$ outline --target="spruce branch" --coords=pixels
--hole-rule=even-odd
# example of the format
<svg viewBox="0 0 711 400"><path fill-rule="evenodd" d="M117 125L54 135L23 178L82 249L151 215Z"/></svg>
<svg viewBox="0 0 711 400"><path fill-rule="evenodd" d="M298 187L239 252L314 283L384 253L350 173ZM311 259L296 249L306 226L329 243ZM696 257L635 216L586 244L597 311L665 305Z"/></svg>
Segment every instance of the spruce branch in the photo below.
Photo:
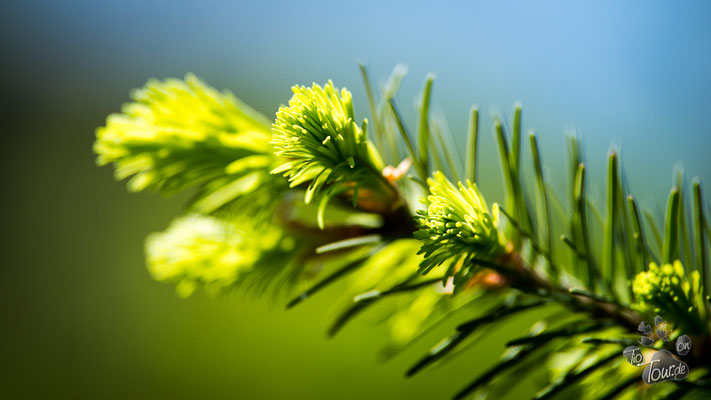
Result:
<svg viewBox="0 0 711 400"><path fill-rule="evenodd" d="M328 334L332 336L357 317L375 314L388 325L390 338L385 354L393 356L441 325L450 324L452 331L407 371L408 377L467 348L476 336L498 331L502 322L527 312L540 318L527 335L507 338L509 347L499 362L453 394L456 398L489 393L496 396L525 374L528 364L568 358L565 366L551 371L547 382L537 388L537 398L564 397L588 388L591 396L610 398L642 388L622 367L621 351L641 322L659 313L673 325L672 336L691 335L694 346L686 360L698 373L674 389L644 388L648 394L681 396L709 389L711 339L708 260L709 228L700 183L692 183L693 208L687 208L683 174L679 173L668 202L663 232L627 191L618 152L609 153L603 215L588 194L588 174L578 137L569 136L568 212L543 173L544 165L535 133L528 131L534 182L527 182L521 137L524 128L521 105L514 106L510 139L501 120L494 124L506 192L505 208L494 204L490 208L475 182L484 170L477 165L480 130L478 108L470 109L465 162L459 161L447 138L445 118L431 115L433 77L427 76L419 105L416 136L411 137L393 100L406 70L398 65L378 97L364 66L360 65L373 127L369 132L367 120L357 124L350 92L332 85L295 86L289 104L280 108L270 131L265 119L227 92L220 93L190 75L184 80L150 81L119 114L109 116L106 127L98 129L95 147L98 164L114 163L118 180L128 177L130 190L150 189L168 193L199 185L188 214L177 218L165 232L150 235L146 242L147 267L156 280L173 283L181 297L200 287L213 294L237 287L276 287L275 292L296 293L286 307L296 306L341 280L349 283ZM554 245L553 235L559 234L566 247ZM457 314L468 314L467 320L455 320ZM400 144L407 150L407 157L401 158Z"/></svg>

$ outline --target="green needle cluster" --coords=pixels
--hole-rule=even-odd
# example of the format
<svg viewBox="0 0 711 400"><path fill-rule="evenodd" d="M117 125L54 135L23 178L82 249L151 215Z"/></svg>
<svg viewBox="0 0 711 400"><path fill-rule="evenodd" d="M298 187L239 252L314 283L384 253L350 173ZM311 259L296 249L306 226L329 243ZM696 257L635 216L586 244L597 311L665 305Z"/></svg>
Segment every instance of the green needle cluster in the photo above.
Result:
<svg viewBox="0 0 711 400"><path fill-rule="evenodd" d="M474 183L468 181L464 183L460 182L456 185L447 179L443 173L438 171L427 181L429 188L429 195L422 201L426 206L426 210L419 210L417 218L419 225L419 230L415 232L415 237L423 242L420 252L426 257L421 264L421 271L424 273L452 258L461 258L468 259L474 257L490 261L504 252L503 239L497 230L498 220L498 207L495 203L491 214L485 200Z"/></svg>
<svg viewBox="0 0 711 400"><path fill-rule="evenodd" d="M198 215L188 215L175 219L166 231L152 234L147 238L145 246L148 269L155 280L175 284L178 295L182 297L190 296L196 288L203 287L209 293L218 293L234 285L240 277L251 270L259 260L262 252L278 246L282 236L280 230L274 228L255 231L245 224L239 225L213 217Z"/></svg>
<svg viewBox="0 0 711 400"><path fill-rule="evenodd" d="M702 297L701 278L699 272L695 270L687 274L681 261L677 260L670 264L658 265L654 262L650 263L648 270L637 274L633 282L633 290L638 302L637 308L643 311L656 313L673 311L677 315L685 317L678 319L684 326L686 332L701 333L705 332L707 328L703 326L707 316Z"/></svg>
<svg viewBox="0 0 711 400"><path fill-rule="evenodd" d="M276 120L272 126L273 135L272 140L276 155L285 161L271 173L281 173L288 178L292 187L308 184L304 200L307 204L320 195L323 188L327 188L324 202L334 195L348 191L352 192L354 205L358 203L358 190L360 186L382 176L379 171L382 167L374 149L368 143L365 120L359 128L355 121L350 91L343 89L339 92L330 80L324 87L315 84L311 87L296 86L292 88L294 94L290 100L288 107L281 107L276 114Z"/></svg>
<svg viewBox="0 0 711 400"><path fill-rule="evenodd" d="M253 166L269 165L272 159L269 138L268 121L235 98L229 92L221 93L207 86L193 75L188 75L184 80L170 79L163 81L151 80L143 88L132 92L133 102L124 105L122 113L109 115L105 126L98 129L94 150L97 154L97 165L114 163L116 179L130 178L128 186L130 191L155 190L172 193L226 174L226 168L236 160L249 157Z"/></svg>

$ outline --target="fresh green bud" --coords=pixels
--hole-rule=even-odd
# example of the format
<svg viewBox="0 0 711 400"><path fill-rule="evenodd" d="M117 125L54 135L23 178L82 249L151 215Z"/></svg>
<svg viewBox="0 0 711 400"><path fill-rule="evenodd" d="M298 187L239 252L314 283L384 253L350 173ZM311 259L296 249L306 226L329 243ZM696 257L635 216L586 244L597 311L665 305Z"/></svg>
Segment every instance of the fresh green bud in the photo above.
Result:
<svg viewBox="0 0 711 400"><path fill-rule="evenodd" d="M706 313L706 308L703 302L701 281L699 272L696 270L686 273L685 268L678 259L671 264L658 265L654 262L650 263L648 270L639 273L635 276L632 288L637 300L635 308L643 312L660 313L672 319L691 323L684 328L693 333L703 327Z"/></svg>
<svg viewBox="0 0 711 400"><path fill-rule="evenodd" d="M296 86L292 88L294 94L288 105L280 108L276 114L276 120L272 126L273 135L272 140L277 155L287 160L272 173L283 173L294 187L306 182L311 182L306 194L305 202L310 202L326 184L337 182L342 186L348 182L360 185L374 172L379 173L369 148L364 123L362 128L355 123L350 91L343 89L339 92L330 80L324 87L315 84L311 87Z"/></svg>
<svg viewBox="0 0 711 400"><path fill-rule="evenodd" d="M419 229L414 236L424 242L419 252L424 254L425 259L421 265L421 271L424 273L448 260L466 258L493 259L504 253L503 239L497 230L498 220L498 208L495 204L492 212L490 213L485 200L474 183L468 181L464 184L460 182L456 185L451 182L440 172L435 172L432 178L428 179L429 194L422 202L427 206L425 210L419 210L417 218L419 225Z"/></svg>
<svg viewBox="0 0 711 400"><path fill-rule="evenodd" d="M244 104L228 92L220 92L206 85L193 75L187 75L185 80L169 79L163 81L151 80L141 89L135 90L132 94L133 102L123 106L122 113L108 116L105 127L97 129L94 147L98 165L114 164L116 179L129 178L128 187L131 191L155 190L167 193L172 193L197 184L233 174L245 174L256 168L268 171L272 167L273 159L269 142L269 124L267 120ZM233 163L249 156L249 162L240 164Z"/></svg>
<svg viewBox="0 0 711 400"><path fill-rule="evenodd" d="M237 225L211 216L190 215L177 218L166 231L151 234L147 237L145 245L148 270L156 281L172 283L176 285L176 292L182 297L189 297L197 287L203 287L210 294L218 293L234 285L242 275L250 271L258 261L263 251L269 250L278 245L282 235L276 227L261 226L258 232L244 224Z"/></svg>

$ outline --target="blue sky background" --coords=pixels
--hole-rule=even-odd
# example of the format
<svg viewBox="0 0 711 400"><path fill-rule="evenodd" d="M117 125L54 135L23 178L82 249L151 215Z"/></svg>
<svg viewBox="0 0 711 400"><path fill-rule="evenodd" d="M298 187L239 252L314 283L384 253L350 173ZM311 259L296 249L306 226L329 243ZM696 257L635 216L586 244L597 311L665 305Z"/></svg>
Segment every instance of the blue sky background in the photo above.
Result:
<svg viewBox="0 0 711 400"><path fill-rule="evenodd" d="M396 62L406 63L410 71L399 100L406 115L413 116L411 104L427 72L436 73L434 102L446 111L453 132L462 135L469 106L477 102L485 113L509 115L512 103L519 99L525 106L525 127L536 129L542 137L544 155L554 167L556 158L564 149L561 138L566 127L574 127L583 135L593 173L604 166L604 155L611 144L622 148L624 165L633 188L657 198L666 196L667 184L659 187L652 182L670 182L673 163L683 160L689 174L711 179L711 169L706 156L709 144L711 97L711 4L705 2L604 1L584 4L580 2L444 2L440 4L411 2L240 2L126 1L17 2L4 16L5 40L10 39L12 59L8 60L12 73L29 79L25 83L57 93L78 88L73 104L110 89L121 90L140 85L149 77L181 76L191 70L217 87L226 87L268 115L289 97L289 85L332 80L353 90L360 115L367 116L356 61L364 60L377 81L385 79ZM40 94L54 100L53 93Z"/></svg>

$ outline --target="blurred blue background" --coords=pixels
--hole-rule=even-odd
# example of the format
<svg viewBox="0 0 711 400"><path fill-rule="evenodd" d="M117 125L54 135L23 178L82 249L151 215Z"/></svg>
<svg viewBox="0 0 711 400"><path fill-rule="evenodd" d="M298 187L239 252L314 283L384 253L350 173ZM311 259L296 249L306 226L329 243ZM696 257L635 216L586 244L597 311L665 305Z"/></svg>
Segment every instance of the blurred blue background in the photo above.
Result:
<svg viewBox="0 0 711 400"><path fill-rule="evenodd" d="M268 116L289 99L291 85L332 80L353 90L357 115L367 117L365 99L356 62L365 61L376 83L384 81L395 64L403 61L410 69L397 100L410 125L414 127L414 103L427 71L436 73L433 103L446 112L454 137L463 141L469 106L476 102L483 111L481 178L485 195L497 201L502 191L490 122L492 115L509 116L515 100L524 104L524 128L538 131L545 160L560 192L564 190L565 131L573 128L583 137L595 195L604 196L602 178L608 148L619 148L629 187L658 216L671 184L673 167L682 160L687 173L710 185L711 77L711 3L699 1L676 3L656 1L541 2L447 2L443 4L407 2L292 2L82 1L44 2L9 0L0 4L0 34L3 125L1 215L4 230L1 290L0 397L15 398L157 398L411 398L448 396L494 359L478 351L407 382L401 374L418 353L381 366L374 361L382 330L358 325L332 341L323 340L329 301L338 294L333 291L299 309L287 312L266 300L237 295L219 299L178 299L169 287L152 282L143 267L142 241L147 233L164 228L179 211L184 198L165 199L154 195L130 195L113 179L110 168L95 168L91 148L94 130L128 98L129 89L142 85L150 77L181 77L192 71L217 88L226 88ZM488 338L491 354L499 354L502 338Z"/></svg>

